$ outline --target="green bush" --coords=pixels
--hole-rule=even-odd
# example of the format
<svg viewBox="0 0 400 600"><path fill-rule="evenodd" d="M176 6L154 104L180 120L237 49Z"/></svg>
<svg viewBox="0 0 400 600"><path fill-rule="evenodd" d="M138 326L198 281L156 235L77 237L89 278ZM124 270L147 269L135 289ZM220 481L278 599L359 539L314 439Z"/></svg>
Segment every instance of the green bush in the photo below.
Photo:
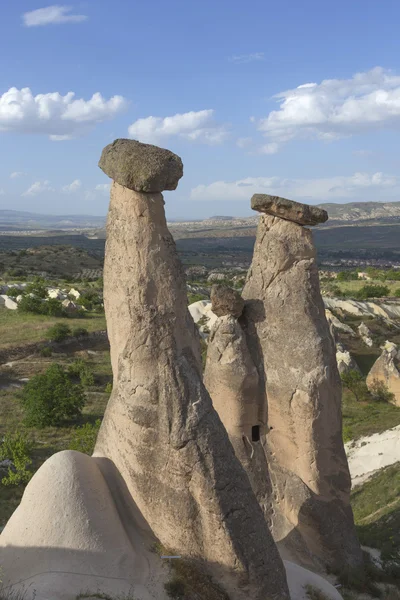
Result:
<svg viewBox="0 0 400 600"><path fill-rule="evenodd" d="M24 435L19 432L12 433L14 434L6 433L0 446L0 460L9 460L13 463L13 467L9 467L7 476L2 478L1 483L6 486L17 485L27 483L32 476L32 472L27 469L32 462L30 455L32 448L32 444Z"/></svg>
<svg viewBox="0 0 400 600"><path fill-rule="evenodd" d="M355 293L355 297L360 300L364 300L370 298L378 298L382 297L389 296L390 290L387 286L381 285L365 284L359 291Z"/></svg>
<svg viewBox="0 0 400 600"><path fill-rule="evenodd" d="M72 334L70 334L74 337L83 337L88 335L88 331L86 328L80 327L76 327L72 329Z"/></svg>
<svg viewBox="0 0 400 600"><path fill-rule="evenodd" d="M396 396L391 392L390 392L388 388L384 383L385 382L375 379L374 379L369 389L371 395L374 401L379 402L392 402Z"/></svg>
<svg viewBox="0 0 400 600"><path fill-rule="evenodd" d="M25 413L25 423L29 426L37 427L56 426L60 425L65 421L75 419L79 417L85 402L84 390L80 384L74 384L61 365L55 363L49 367L45 373L34 376L25 386L21 393L21 403Z"/></svg>
<svg viewBox="0 0 400 600"><path fill-rule="evenodd" d="M400 297L400 288L399 288L395 290L394 295L396 297Z"/></svg>
<svg viewBox="0 0 400 600"><path fill-rule="evenodd" d="M108 382L106 386L105 387L105 393L107 393L111 394L113 388L113 384L112 382Z"/></svg>
<svg viewBox="0 0 400 600"><path fill-rule="evenodd" d="M43 314L43 310L44 310L43 306L44 302L40 298L28 295L24 295L18 304L18 310L25 313L29 312L37 314Z"/></svg>
<svg viewBox="0 0 400 600"><path fill-rule="evenodd" d="M97 419L94 424L88 423L74 429L69 449L78 451L89 455L93 455L94 448L101 423L101 419Z"/></svg>
<svg viewBox="0 0 400 600"><path fill-rule="evenodd" d="M40 351L40 355L43 357L48 357L52 356L52 351L50 347L48 346L43 346Z"/></svg>
<svg viewBox="0 0 400 600"><path fill-rule="evenodd" d="M51 341L60 342L66 339L71 334L71 330L69 326L64 323L57 323L53 326L47 330L47 336Z"/></svg>
<svg viewBox="0 0 400 600"><path fill-rule="evenodd" d="M68 374L73 377L79 377L81 383L86 387L93 386L95 382L93 373L87 364L83 360L79 358L69 365L68 370Z"/></svg>
<svg viewBox="0 0 400 600"><path fill-rule="evenodd" d="M358 274L357 272L349 271L342 271L337 274L337 280L340 281L345 281L358 280Z"/></svg>
<svg viewBox="0 0 400 600"><path fill-rule="evenodd" d="M33 294L35 297L45 299L43 298L47 298L48 294L45 283L44 279L39 277L35 277L32 282L27 285L25 289L25 294Z"/></svg>
<svg viewBox="0 0 400 600"><path fill-rule="evenodd" d="M341 374L341 379L344 386L353 394L357 402L366 401L370 400L370 396L364 377L356 370L348 370L350 371Z"/></svg>
<svg viewBox="0 0 400 600"><path fill-rule="evenodd" d="M43 309L44 314L48 314L50 316L61 317L66 315L65 310L60 300L54 298L50 298L47 302L42 303Z"/></svg>

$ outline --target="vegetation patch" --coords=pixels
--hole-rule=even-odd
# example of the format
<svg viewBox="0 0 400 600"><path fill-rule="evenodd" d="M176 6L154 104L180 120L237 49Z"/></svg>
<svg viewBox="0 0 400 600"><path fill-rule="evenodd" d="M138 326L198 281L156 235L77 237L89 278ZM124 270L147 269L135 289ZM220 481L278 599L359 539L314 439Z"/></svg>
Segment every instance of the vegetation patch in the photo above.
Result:
<svg viewBox="0 0 400 600"><path fill-rule="evenodd" d="M343 438L345 442L358 439L361 437L383 432L400 424L400 408L386 402L364 401L358 402L352 393L345 389L343 391L342 409L343 419Z"/></svg>

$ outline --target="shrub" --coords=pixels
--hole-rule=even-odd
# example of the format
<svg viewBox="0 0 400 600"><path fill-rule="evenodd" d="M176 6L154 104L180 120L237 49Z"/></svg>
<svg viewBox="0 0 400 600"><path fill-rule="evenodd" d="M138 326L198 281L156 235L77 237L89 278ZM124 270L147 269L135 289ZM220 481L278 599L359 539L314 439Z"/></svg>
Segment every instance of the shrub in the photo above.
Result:
<svg viewBox="0 0 400 600"><path fill-rule="evenodd" d="M101 423L101 419L97 419L94 424L88 423L74 429L69 449L78 451L89 455L93 455L94 448L98 433Z"/></svg>
<svg viewBox="0 0 400 600"><path fill-rule="evenodd" d="M381 285L375 285L367 284L362 287L355 295L356 298L362 300L370 298L378 298L382 297L389 296L390 290L387 286Z"/></svg>
<svg viewBox="0 0 400 600"><path fill-rule="evenodd" d="M345 281L358 280L358 274L357 272L349 271L342 271L337 274L337 280L340 281Z"/></svg>
<svg viewBox="0 0 400 600"><path fill-rule="evenodd" d="M76 327L72 329L72 334L70 334L74 337L83 337L88 335L88 331L86 328L80 327Z"/></svg>
<svg viewBox="0 0 400 600"><path fill-rule="evenodd" d="M55 298L50 298L47 302L42 303L43 309L44 314L48 314L50 316L61 317L66 315L65 311L61 301Z"/></svg>
<svg viewBox="0 0 400 600"><path fill-rule="evenodd" d="M29 312L37 314L43 314L44 307L43 306L44 302L40 298L27 295L24 295L18 304L18 310L22 312Z"/></svg>
<svg viewBox="0 0 400 600"><path fill-rule="evenodd" d="M85 387L94 385L95 381L94 376L88 365L81 359L76 359L68 368L68 375L75 377L79 377L80 381Z"/></svg>
<svg viewBox="0 0 400 600"><path fill-rule="evenodd" d="M372 397L374 401L379 402L392 402L396 396L391 392L390 392L386 385L381 381L374 379L371 385L369 390Z"/></svg>
<svg viewBox="0 0 400 600"><path fill-rule="evenodd" d="M105 393L107 393L111 394L113 388L113 384L112 382L108 382L106 386L105 387Z"/></svg>
<svg viewBox="0 0 400 600"><path fill-rule="evenodd" d="M69 326L63 323L57 323L48 329L47 334L48 339L52 341L59 342L64 340L71 334L71 330Z"/></svg>
<svg viewBox="0 0 400 600"><path fill-rule="evenodd" d="M52 355L52 351L50 347L48 346L43 346L40 351L40 355L43 357L49 357Z"/></svg>
<svg viewBox="0 0 400 600"><path fill-rule="evenodd" d="M12 485L17 485L28 482L32 476L32 472L27 469L32 462L30 455L32 444L25 436L19 432L15 432L14 434L7 433L3 439L3 441L0 446L0 460L9 460L13 463L13 467L9 466L7 476L3 477L1 481L3 485L7 486Z"/></svg>
<svg viewBox="0 0 400 600"><path fill-rule="evenodd" d="M396 297L400 297L400 288L396 289L394 292L394 296Z"/></svg>
<svg viewBox="0 0 400 600"><path fill-rule="evenodd" d="M85 397L82 385L73 383L61 365L55 363L49 367L45 373L34 376L24 387L21 394L21 401L25 414L25 421L28 426L44 427L55 425L60 425L67 420L75 419L81 415L81 411L85 403Z"/></svg>
<svg viewBox="0 0 400 600"><path fill-rule="evenodd" d="M341 378L344 386L352 393L357 401L367 401L371 398L364 378L357 370L348 370L350 371L341 374Z"/></svg>
<svg viewBox="0 0 400 600"><path fill-rule="evenodd" d="M43 298L47 298L48 294L45 283L44 279L39 277L35 277L32 282L27 285L25 289L25 294L33 294L35 297L45 299Z"/></svg>

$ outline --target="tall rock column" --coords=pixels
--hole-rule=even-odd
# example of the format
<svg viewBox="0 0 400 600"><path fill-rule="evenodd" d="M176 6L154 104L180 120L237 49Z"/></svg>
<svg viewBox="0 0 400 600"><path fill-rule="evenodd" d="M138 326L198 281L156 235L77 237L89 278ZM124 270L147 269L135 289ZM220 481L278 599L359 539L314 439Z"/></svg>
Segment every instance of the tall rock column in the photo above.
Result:
<svg viewBox="0 0 400 600"><path fill-rule="evenodd" d="M104 272L104 298L114 380L113 390L100 431L94 456L111 459L124 480L133 499L154 533L164 545L180 555L198 560L200 565L208 569L227 591L232 600L285 600L289 597L283 565L245 472L236 458L228 437L202 382L199 340L195 326L187 308L186 285L173 240L166 226L162 189L175 189L182 174L182 164L179 157L166 150L129 140L118 140L104 149L99 165L113 180L107 226L107 239Z"/></svg>
<svg viewBox="0 0 400 600"><path fill-rule="evenodd" d="M260 217L253 259L243 292L246 304L242 324L245 329L250 350L259 375L261 390L267 406L267 429L265 449L274 492L274 511L272 529L275 540L282 540L289 548L293 539L300 533L311 555L332 567L359 566L362 560L361 550L356 536L350 502L350 477L342 439L341 384L336 362L334 345L329 329L320 292L315 250L311 231L303 225L314 225L327 219L326 211L277 197L258 194L252 197L252 209L265 213Z"/></svg>

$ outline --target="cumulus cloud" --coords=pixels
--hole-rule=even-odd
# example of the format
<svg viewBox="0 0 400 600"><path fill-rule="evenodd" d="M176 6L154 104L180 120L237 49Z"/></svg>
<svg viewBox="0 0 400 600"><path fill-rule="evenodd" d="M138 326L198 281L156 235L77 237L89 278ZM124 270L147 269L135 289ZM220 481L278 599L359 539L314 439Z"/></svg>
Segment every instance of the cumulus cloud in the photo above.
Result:
<svg viewBox="0 0 400 600"><path fill-rule="evenodd" d="M13 87L0 96L0 131L9 132L44 134L55 140L76 137L90 130L97 124L113 118L122 112L127 106L127 102L122 96L116 95L107 100L99 93L95 93L89 100L77 99L72 91L63 96L58 92L34 95L29 88L18 89Z"/></svg>
<svg viewBox="0 0 400 600"><path fill-rule="evenodd" d="M50 182L47 180L43 181L37 181L30 186L26 191L22 193L22 196L34 196L47 192L53 192L55 191L53 187L51 187Z"/></svg>
<svg viewBox="0 0 400 600"><path fill-rule="evenodd" d="M80 190L82 186L82 183L78 178L71 183L67 185L63 186L61 191L64 193L69 193L67 194L75 193Z"/></svg>
<svg viewBox="0 0 400 600"><path fill-rule="evenodd" d="M88 17L86 15L74 14L70 14L72 10L72 7L63 5L53 5L48 7L42 8L27 12L22 15L23 24L28 27L42 26L58 24L73 23L77 23L85 21Z"/></svg>
<svg viewBox="0 0 400 600"><path fill-rule="evenodd" d="M111 184L109 183L102 183L104 184L99 184L95 186L95 192L97 192L108 195L110 191Z"/></svg>
<svg viewBox="0 0 400 600"><path fill-rule="evenodd" d="M235 55L230 58L230 61L239 64L250 63L248 62L263 61L264 59L264 52L255 52L257 53L252 53L240 55Z"/></svg>
<svg viewBox="0 0 400 600"><path fill-rule="evenodd" d="M366 192L370 191L374 194L394 194L400 192L400 178L396 176L386 175L380 172L372 174L358 172L350 176L339 176L328 178L304 179L286 179L278 177L251 177L231 182L217 181L207 185L199 185L191 190L191 198L195 200L249 200L254 193L267 193L297 199L317 202L345 198L363 198Z"/></svg>
<svg viewBox="0 0 400 600"><path fill-rule="evenodd" d="M16 179L21 177L25 174L24 173L19 171L15 171L10 174L10 178L12 179Z"/></svg>
<svg viewBox="0 0 400 600"><path fill-rule="evenodd" d="M139 119L129 126L128 131L130 136L143 142L156 143L161 143L168 138L172 136L177 136L185 139L213 145L221 144L226 138L228 134L227 127L216 124L213 118L214 114L214 110L210 109L209 110L193 111L164 118L151 116Z"/></svg>
<svg viewBox="0 0 400 600"><path fill-rule="evenodd" d="M379 66L367 72L357 73L350 79L336 79L324 80L320 83L305 83L296 88L281 92L275 96L280 104L280 108L269 113L267 117L258 121L257 128L273 142L283 143L296 138L310 138L330 141L359 133L400 126L400 78Z"/></svg>
<svg viewBox="0 0 400 600"><path fill-rule="evenodd" d="M272 142L261 146L258 151L262 154L274 154L278 152L279 150L279 146L276 142Z"/></svg>

